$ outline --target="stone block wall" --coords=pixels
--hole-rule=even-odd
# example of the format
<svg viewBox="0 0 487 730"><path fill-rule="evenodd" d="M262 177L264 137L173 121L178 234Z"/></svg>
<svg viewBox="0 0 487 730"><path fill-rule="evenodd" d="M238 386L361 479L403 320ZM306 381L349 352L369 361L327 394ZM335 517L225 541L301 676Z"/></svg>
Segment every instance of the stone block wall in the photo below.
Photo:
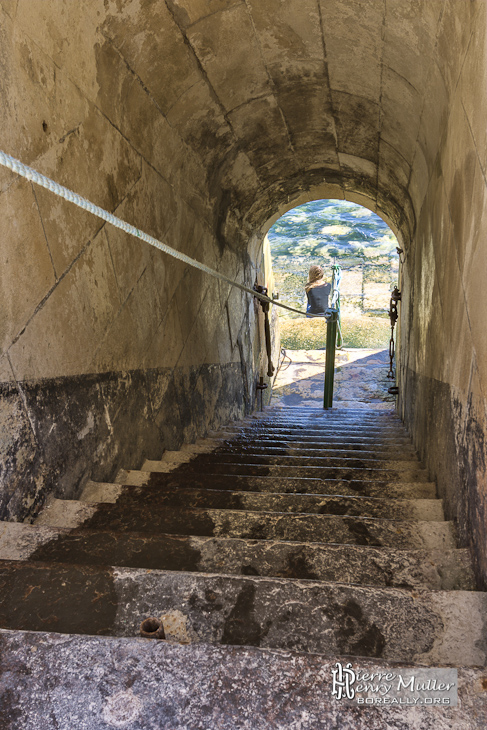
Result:
<svg viewBox="0 0 487 730"><path fill-rule="evenodd" d="M462 545L471 547L476 563L479 586L487 588L487 475L486 471L487 395L487 338L484 289L487 278L487 139L486 128L487 48L486 37L487 19L485 3L446 3L437 41L439 58L430 79L431 92L423 112L417 156L411 177L410 188L418 215L415 236L406 253L402 284L401 347L401 409L419 450L444 500L447 517L456 521Z"/></svg>
<svg viewBox="0 0 487 730"><path fill-rule="evenodd" d="M484 0L414 0L357 2L353 0L262 0L205 2L193 0L0 0L0 148L157 237L240 281L266 283L261 240L276 216L307 200L325 197L352 200L379 212L397 234L405 255L400 333L400 409L446 504L447 515L457 521L462 544L473 547L480 584L487 586L487 491L484 457L487 342L483 324L486 216L486 5ZM254 406L256 381L265 368L262 310L252 297L209 279L0 169L0 516L21 520L33 514L49 491L73 497L86 478L109 479L119 466L135 466Z"/></svg>
<svg viewBox="0 0 487 730"><path fill-rule="evenodd" d="M86 478L109 480L121 466L137 468L145 458L159 459L163 452L253 408L260 363L260 309L251 297L190 268L1 168L0 177L0 518L22 520L33 516L49 493L74 499ZM183 40L170 33L172 18L164 3L153 3L149 13L137 14L137 2L121 16L113 3L36 2L17 0L0 3L0 148L157 238L240 281L252 285L260 267L248 255L246 243L238 230L224 239L217 234L222 194L211 190L211 138L207 130L206 158L191 140L198 130L185 128L184 90L196 82L198 69ZM154 50L153 23L166 35ZM171 77L169 62L178 70Z"/></svg>

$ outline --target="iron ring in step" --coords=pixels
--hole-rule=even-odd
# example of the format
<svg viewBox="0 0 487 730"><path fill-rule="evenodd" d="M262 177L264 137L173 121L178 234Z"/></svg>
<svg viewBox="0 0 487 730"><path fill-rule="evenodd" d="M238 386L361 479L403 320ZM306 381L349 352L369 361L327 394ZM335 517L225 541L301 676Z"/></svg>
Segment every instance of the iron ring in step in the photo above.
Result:
<svg viewBox="0 0 487 730"><path fill-rule="evenodd" d="M165 639L165 634L163 625L159 618L152 617L148 617L141 623L140 628L140 635L146 638Z"/></svg>

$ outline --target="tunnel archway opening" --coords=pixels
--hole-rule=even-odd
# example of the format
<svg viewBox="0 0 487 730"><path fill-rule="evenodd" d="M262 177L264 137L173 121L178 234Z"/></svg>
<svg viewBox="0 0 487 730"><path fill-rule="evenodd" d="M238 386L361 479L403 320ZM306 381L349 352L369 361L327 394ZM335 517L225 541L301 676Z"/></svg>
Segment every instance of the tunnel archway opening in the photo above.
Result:
<svg viewBox="0 0 487 730"><path fill-rule="evenodd" d="M399 271L398 239L386 222L371 210L357 203L341 199L328 198L308 201L287 211L269 229L266 242L272 263L274 291L282 303L301 311L303 315L279 308L279 329L282 359L286 359L288 375L278 375L273 394L285 399L310 401L320 397L319 367L325 359L326 323L320 319L306 317L307 296L305 292L310 266L317 265L323 269L325 282L332 283L333 273L339 266L341 327L336 341L340 351L337 355L338 390L343 392L340 400L359 400L364 403L380 398L378 405L391 404L394 399L388 390L392 383L386 377L391 332L389 314L391 291L398 285ZM351 379L355 381L353 390L344 382ZM384 364L380 371L369 366Z"/></svg>

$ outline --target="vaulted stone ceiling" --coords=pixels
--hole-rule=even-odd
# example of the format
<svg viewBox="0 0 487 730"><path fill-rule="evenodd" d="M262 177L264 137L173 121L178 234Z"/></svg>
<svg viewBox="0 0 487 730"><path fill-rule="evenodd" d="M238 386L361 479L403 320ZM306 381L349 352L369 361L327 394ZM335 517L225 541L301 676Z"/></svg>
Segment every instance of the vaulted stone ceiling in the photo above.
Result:
<svg viewBox="0 0 487 730"><path fill-rule="evenodd" d="M132 1L124 4L123 12L108 14L101 29L104 36L114 46L141 80L170 124L201 157L207 170L210 192L222 207L233 206L252 226L261 225L303 200L311 189L311 197L348 197L376 209L396 229L409 235L414 227L414 208L421 204L421 177L428 176L434 160L451 80L449 64L454 64L461 40L462 13L468 15L470 3L445 0L168 0L164 2Z"/></svg>

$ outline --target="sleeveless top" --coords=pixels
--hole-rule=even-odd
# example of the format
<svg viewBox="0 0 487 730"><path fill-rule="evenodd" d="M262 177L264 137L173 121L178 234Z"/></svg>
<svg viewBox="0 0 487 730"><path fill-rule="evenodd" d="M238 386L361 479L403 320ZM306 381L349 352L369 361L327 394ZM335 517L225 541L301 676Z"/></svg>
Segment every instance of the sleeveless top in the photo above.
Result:
<svg viewBox="0 0 487 730"><path fill-rule="evenodd" d="M326 284L313 287L307 292L308 304L308 312L312 314L324 314L329 305L328 302L329 296L332 288L330 283L326 283Z"/></svg>

